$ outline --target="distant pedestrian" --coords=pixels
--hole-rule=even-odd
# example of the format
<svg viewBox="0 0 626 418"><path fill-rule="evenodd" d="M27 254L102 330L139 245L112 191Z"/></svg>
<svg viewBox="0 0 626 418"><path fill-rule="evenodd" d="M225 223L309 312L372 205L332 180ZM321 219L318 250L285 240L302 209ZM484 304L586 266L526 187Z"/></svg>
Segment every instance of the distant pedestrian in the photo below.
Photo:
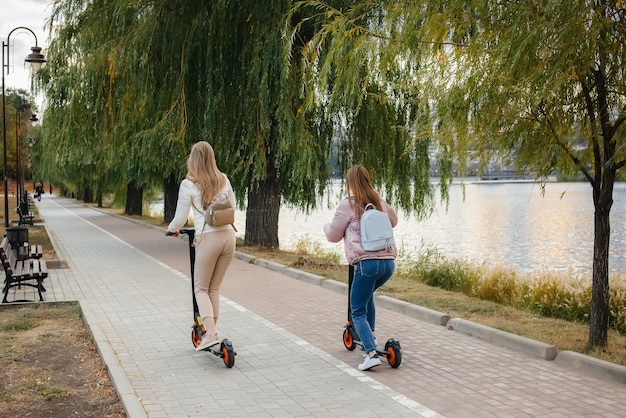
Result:
<svg viewBox="0 0 626 418"><path fill-rule="evenodd" d="M395 269L395 260L397 253L396 245L377 251L365 251L362 247L359 233L360 229L360 219L367 204L371 203L379 210L386 212L393 226L397 225L397 214L379 195L372 186L368 171L362 165L355 165L348 170L346 177L347 195L340 203L334 215L332 222L324 226L325 235L330 242L338 242L343 239L346 258L349 264L354 266L354 276L350 294L350 306L352 321L367 354L362 363L358 365L359 370L367 370L382 364L376 352L375 328L376 312L374 301L374 292L385 283L392 275Z"/></svg>
<svg viewBox="0 0 626 418"><path fill-rule="evenodd" d="M234 257L235 251L235 232L233 226L229 225L215 227L208 225L205 217L207 208L212 199L220 192L225 192L234 207L235 197L231 184L227 176L218 169L213 149L208 142L200 141L193 146L187 160L187 175L180 185L175 215L167 229L176 236L187 221L191 209L193 209L195 236L194 240L196 255L195 260L194 291L198 306L206 331L196 351L204 350L220 342L217 332L216 325L219 315L221 286L227 270Z"/></svg>
<svg viewBox="0 0 626 418"><path fill-rule="evenodd" d="M37 182L35 186L35 192L34 197L41 201L41 195L45 193L43 186L44 185L40 182Z"/></svg>

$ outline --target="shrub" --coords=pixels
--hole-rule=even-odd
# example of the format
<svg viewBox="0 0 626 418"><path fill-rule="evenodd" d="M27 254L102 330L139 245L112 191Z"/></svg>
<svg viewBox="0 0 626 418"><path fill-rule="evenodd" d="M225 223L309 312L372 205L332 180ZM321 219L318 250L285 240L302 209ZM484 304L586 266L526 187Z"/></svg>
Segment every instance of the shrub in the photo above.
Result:
<svg viewBox="0 0 626 418"><path fill-rule="evenodd" d="M324 250L318 242L314 241L311 237L307 235L297 241L294 251L298 254L305 255L314 255L316 259L328 262L335 263L340 263L340 258L338 254Z"/></svg>
<svg viewBox="0 0 626 418"><path fill-rule="evenodd" d="M417 277L426 284L432 286L454 291L459 291L464 293L471 294L472 290L472 283L475 276L470 274L469 263L445 258L437 249L428 249L420 253L419 258L408 271L411 276Z"/></svg>
<svg viewBox="0 0 626 418"><path fill-rule="evenodd" d="M617 276L610 284L609 295L610 327L615 329L622 334L626 334L626 283Z"/></svg>
<svg viewBox="0 0 626 418"><path fill-rule="evenodd" d="M457 291L482 299L522 309L545 316L574 321L588 322L591 305L592 288L589 279L580 277L572 272L556 273L543 270L520 277L515 271L502 267L490 268L485 265L478 265L465 261L455 260L446 258L436 249L429 248L421 251L417 260L413 260L407 257L401 259L402 264L399 270L403 275L413 280L418 280L428 285L452 291ZM618 277L611 279L610 292L610 327L626 335L626 282Z"/></svg>
<svg viewBox="0 0 626 418"><path fill-rule="evenodd" d="M541 275L534 278L529 287L525 296L526 305L529 310L540 314L546 316L570 320L584 321L588 319L590 308L590 301L591 287L581 280L575 279L565 279L549 272L544 272Z"/></svg>
<svg viewBox="0 0 626 418"><path fill-rule="evenodd" d="M481 299L512 306L518 306L517 302L520 292L520 287L516 278L516 272L500 267L494 269L488 270L484 277L475 283L474 295Z"/></svg>

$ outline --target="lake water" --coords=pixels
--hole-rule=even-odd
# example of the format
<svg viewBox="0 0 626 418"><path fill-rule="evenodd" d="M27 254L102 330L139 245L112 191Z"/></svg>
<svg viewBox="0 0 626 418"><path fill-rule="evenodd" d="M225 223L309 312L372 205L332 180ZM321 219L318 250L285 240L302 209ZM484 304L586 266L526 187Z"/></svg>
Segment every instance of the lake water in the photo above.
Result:
<svg viewBox="0 0 626 418"><path fill-rule="evenodd" d="M542 269L556 271L573 271L586 274L591 272L593 252L593 205L591 187L586 183L547 182L543 196L539 185L531 182L467 182L465 186L465 198L460 184L452 184L448 208L439 202L431 218L420 221L399 211L399 223L394 230L398 248L409 254L417 254L425 249L434 248L447 257L510 267L522 273ZM323 233L323 225L331 220L340 197L329 197L335 203L332 208L320 208L309 214L282 206L279 220L279 237L281 248L288 250L304 239L318 244L321 248L343 255L343 243L333 244L327 242ZM626 273L626 258L623 251L626 238L626 183L617 183L614 192L614 202L611 212L611 238L610 273ZM245 234L245 212L237 212L238 235ZM155 203L153 210L162 212L162 203Z"/></svg>

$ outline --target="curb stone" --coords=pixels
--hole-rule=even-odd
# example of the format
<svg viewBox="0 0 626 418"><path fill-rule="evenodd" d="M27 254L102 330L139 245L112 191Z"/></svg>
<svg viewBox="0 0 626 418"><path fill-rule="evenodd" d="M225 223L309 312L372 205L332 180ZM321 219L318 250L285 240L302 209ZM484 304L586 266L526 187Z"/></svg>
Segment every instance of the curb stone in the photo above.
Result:
<svg viewBox="0 0 626 418"><path fill-rule="evenodd" d="M402 314L409 317L425 322L437 325L445 326L450 319L449 315L427 308L396 299L385 295L376 295L375 297L377 305Z"/></svg>
<svg viewBox="0 0 626 418"><path fill-rule="evenodd" d="M557 356L557 350L555 346L544 343L521 336L479 324L459 318L451 318L447 324L447 329L459 332L502 346L520 351L535 357L550 361L554 360Z"/></svg>
<svg viewBox="0 0 626 418"><path fill-rule="evenodd" d="M143 418L147 416L143 407L125 372L119 363L103 331L97 323L95 316L86 301L82 300L79 302L85 323L95 343L103 363L107 369L110 378L118 396L126 411L128 417L139 418Z"/></svg>
<svg viewBox="0 0 626 418"><path fill-rule="evenodd" d="M603 379L608 379L622 384L626 384L626 367L621 366L613 363L591 357L577 352L569 351L561 351L556 357L554 362L560 365L576 369L587 374Z"/></svg>

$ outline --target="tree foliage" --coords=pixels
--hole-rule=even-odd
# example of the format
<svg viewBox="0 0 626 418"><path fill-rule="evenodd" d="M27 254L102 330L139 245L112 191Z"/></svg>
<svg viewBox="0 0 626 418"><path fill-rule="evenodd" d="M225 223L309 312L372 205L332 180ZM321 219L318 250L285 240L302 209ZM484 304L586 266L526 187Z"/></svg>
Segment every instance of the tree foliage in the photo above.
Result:
<svg viewBox="0 0 626 418"><path fill-rule="evenodd" d="M624 58L626 54L626 5L620 0L575 0L565 5L557 1L532 2L489 0L473 1L459 0L407 1L391 2L360 1L347 8L337 8L325 1L297 1L294 10L315 10L311 18L321 22L320 29L304 51L308 63L306 84L316 86L309 90L309 100L329 100L331 107L363 108L365 102L381 95L396 98L399 107L412 103L412 95L418 95L421 111L408 121L412 139L429 138L442 166L449 169L456 160L462 170L468 157L477 158L483 165L496 155L514 162L518 168L534 172L540 180L556 171L562 174L581 172L592 187L594 206L593 306L590 315L590 346L606 346L608 324L608 263L610 227L609 218L614 183L626 160L625 146L626 91ZM372 91L371 83L383 88Z"/></svg>
<svg viewBox="0 0 626 418"><path fill-rule="evenodd" d="M44 170L49 179L73 189L96 188L99 194L164 187L167 199L172 199L172 182L182 179L185 158L191 145L201 138L213 143L219 165L230 177L240 204L246 207L246 244L278 247L278 216L281 204L293 205L307 211L318 205L329 181L328 161L334 136L340 131L348 134L342 144L341 160L345 166L357 162L369 164L378 183L385 185L390 199L402 202L403 207L423 209L424 196L429 196L427 140L407 144L410 119L418 110L414 103L405 106L397 99L368 100L330 109L325 101L304 103L301 91L304 57L301 51L314 33L318 21L309 19L305 9L289 14L287 26L292 38L285 37L285 18L294 2L285 0L271 2L245 1L190 2L182 0L55 0L50 25L53 38L47 53L48 67L39 77L47 98L45 156ZM375 147L376 154L367 152L363 145ZM375 89L382 87L370 82L366 88ZM348 6L352 1L339 1Z"/></svg>
<svg viewBox="0 0 626 418"><path fill-rule="evenodd" d="M48 65L42 75L47 100L46 125L46 147L50 157L46 161L45 171L57 182L76 188L92 185L98 188L98 193L117 192L123 195L130 180L140 187L159 187L171 172L181 173L181 158L186 151L185 136L185 111L180 78L180 39L184 37L185 19L178 13L165 11L159 15L159 4L145 1L118 2L94 0L59 0L54 2L50 25L53 36L47 56Z"/></svg>
<svg viewBox="0 0 626 418"><path fill-rule="evenodd" d="M30 178L31 174L27 162L30 151L28 146L27 135L34 136L37 129L31 126L30 116L38 111L32 94L23 89L16 89L8 88L6 91L6 111L5 115L6 119L7 149L7 176L18 179L18 159L21 178Z"/></svg>

